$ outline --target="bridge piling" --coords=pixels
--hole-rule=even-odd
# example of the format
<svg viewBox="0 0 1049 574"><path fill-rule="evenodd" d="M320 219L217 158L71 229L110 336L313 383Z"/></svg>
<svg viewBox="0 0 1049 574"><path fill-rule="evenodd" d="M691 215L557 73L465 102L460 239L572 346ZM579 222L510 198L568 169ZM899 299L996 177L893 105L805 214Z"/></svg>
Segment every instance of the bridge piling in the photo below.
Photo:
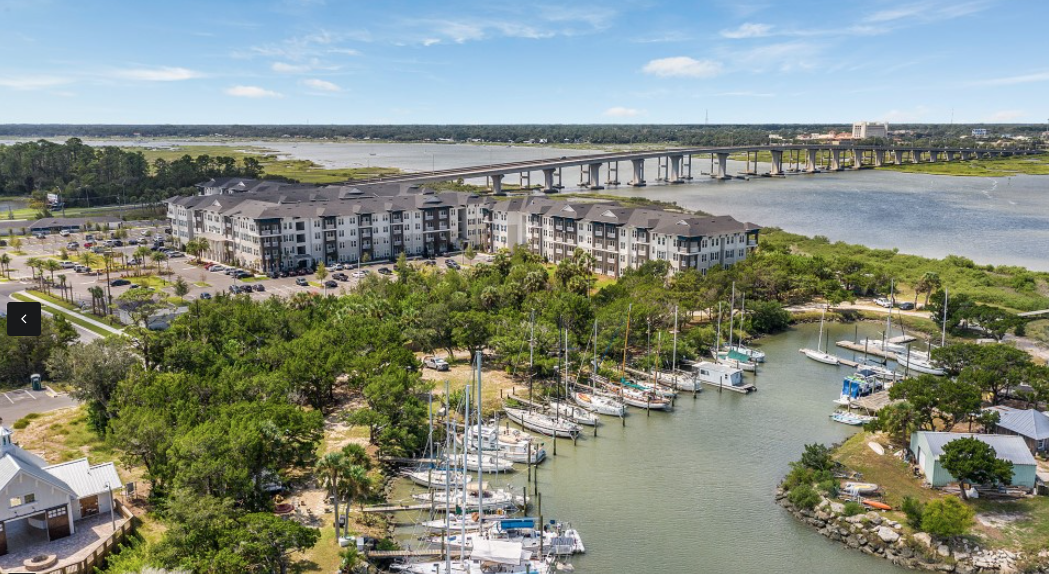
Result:
<svg viewBox="0 0 1049 574"><path fill-rule="evenodd" d="M558 190L554 186L554 178L555 168L547 168L542 170L543 175L544 179L544 191L547 193L554 193Z"/></svg>
<svg viewBox="0 0 1049 574"><path fill-rule="evenodd" d="M646 184L644 177L644 159L632 159L631 161L633 169L633 178L630 182L630 185L637 187L644 187Z"/></svg>
<svg viewBox="0 0 1049 574"><path fill-rule="evenodd" d="M673 155L668 157L669 165L669 183L674 184L678 184L685 183L681 176L681 171L683 156L681 155Z"/></svg>
<svg viewBox="0 0 1049 574"><path fill-rule="evenodd" d="M841 151L838 149L831 149L831 156L829 168L830 171L842 171L841 162Z"/></svg>
<svg viewBox="0 0 1049 574"><path fill-rule="evenodd" d="M604 189L600 182L600 169L603 163L593 163L589 165L589 190L599 190Z"/></svg>
<svg viewBox="0 0 1049 574"><path fill-rule="evenodd" d="M782 163L783 155L783 151L772 150L771 153L772 162L771 163L770 175L774 176L778 176L783 175Z"/></svg>
<svg viewBox="0 0 1049 574"><path fill-rule="evenodd" d="M807 149L806 152L806 158L805 172L810 173L815 173L817 170L817 149Z"/></svg>

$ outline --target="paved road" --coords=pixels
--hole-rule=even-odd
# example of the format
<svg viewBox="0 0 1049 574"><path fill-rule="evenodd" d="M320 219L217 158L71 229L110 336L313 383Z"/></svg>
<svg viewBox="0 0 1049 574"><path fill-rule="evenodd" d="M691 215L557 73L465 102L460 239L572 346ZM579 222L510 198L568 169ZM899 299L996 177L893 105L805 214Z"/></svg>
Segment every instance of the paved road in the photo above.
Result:
<svg viewBox="0 0 1049 574"><path fill-rule="evenodd" d="M44 392L32 391L27 388L0 393L0 419L5 425L9 426L19 419L31 413L42 413L78 405L74 399L64 394L53 397Z"/></svg>

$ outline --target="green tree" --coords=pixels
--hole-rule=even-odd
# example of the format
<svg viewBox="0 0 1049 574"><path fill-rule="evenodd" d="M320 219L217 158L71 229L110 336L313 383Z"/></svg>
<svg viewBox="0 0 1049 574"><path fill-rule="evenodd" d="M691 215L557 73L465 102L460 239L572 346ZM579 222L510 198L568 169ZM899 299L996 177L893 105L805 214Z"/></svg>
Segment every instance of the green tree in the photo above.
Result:
<svg viewBox="0 0 1049 574"><path fill-rule="evenodd" d="M926 504L922 512L921 529L931 534L942 537L950 537L962 535L972 526L975 513L971 508L957 498L951 496L934 500Z"/></svg>
<svg viewBox="0 0 1049 574"><path fill-rule="evenodd" d="M788 328L792 320L791 314L779 303L774 301L757 301L750 304L747 310L749 321L748 330L754 333L773 333L782 331Z"/></svg>
<svg viewBox="0 0 1049 574"><path fill-rule="evenodd" d="M352 465L348 463L346 456L340 452L333 452L324 455L317 461L315 472L322 477L326 488L333 500L335 516L334 525L336 541L339 539L341 515L339 509L339 503L343 493L342 483Z"/></svg>
<svg viewBox="0 0 1049 574"><path fill-rule="evenodd" d="M1013 476L1013 466L1011 462L999 459L994 449L986 443L974 438L965 437L951 441L944 445L943 452L939 460L943 468L959 481L963 500L967 499L966 484L990 485L1009 484Z"/></svg>
<svg viewBox="0 0 1049 574"><path fill-rule="evenodd" d="M467 311L454 314L452 318L453 328L453 336L456 346L469 350L471 358L487 346L490 338L490 318L486 313L479 311Z"/></svg>
<svg viewBox="0 0 1049 574"><path fill-rule="evenodd" d="M181 275L175 280L174 286L174 292L177 297L183 298L189 293L190 289L189 285Z"/></svg>
<svg viewBox="0 0 1049 574"><path fill-rule="evenodd" d="M831 456L831 449L825 445L815 443L805 445L803 454L800 460L800 464L805 467L814 470L830 470L833 465L833 460Z"/></svg>
<svg viewBox="0 0 1049 574"><path fill-rule="evenodd" d="M46 361L47 368L53 380L70 386L71 390L70 394L77 400L94 404L106 416L95 429L104 432L106 422L115 414L111 408L111 399L118 385L139 362L138 358L123 337L108 337L85 343L76 343L67 347L56 349Z"/></svg>

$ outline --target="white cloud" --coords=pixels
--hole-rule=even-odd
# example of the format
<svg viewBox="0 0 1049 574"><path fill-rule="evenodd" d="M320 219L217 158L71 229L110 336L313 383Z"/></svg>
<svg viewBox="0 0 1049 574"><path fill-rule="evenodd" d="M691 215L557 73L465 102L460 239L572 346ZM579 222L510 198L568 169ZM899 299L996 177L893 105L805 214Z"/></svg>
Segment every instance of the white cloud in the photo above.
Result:
<svg viewBox="0 0 1049 574"><path fill-rule="evenodd" d="M312 68L307 64L294 64L283 62L275 62L271 65L271 69L275 72L282 73L303 73L308 71Z"/></svg>
<svg viewBox="0 0 1049 574"><path fill-rule="evenodd" d="M745 23L733 30L722 30L719 34L723 37L733 39L755 38L769 36L773 26L767 24L753 23Z"/></svg>
<svg viewBox="0 0 1049 574"><path fill-rule="evenodd" d="M1025 112L1021 110L1001 110L990 115L986 121L991 123L1006 122L1010 122L1022 118L1025 114Z"/></svg>
<svg viewBox="0 0 1049 574"><path fill-rule="evenodd" d="M342 90L341 87L331 82L319 79L307 79L302 81L302 84L310 88L326 92L338 92Z"/></svg>
<svg viewBox="0 0 1049 574"><path fill-rule="evenodd" d="M238 85L226 89L225 92L228 95L237 97L258 98L282 98L283 94L255 86L246 86Z"/></svg>
<svg viewBox="0 0 1049 574"><path fill-rule="evenodd" d="M1042 71L1029 74L998 78L980 81L973 83L976 85L986 85L990 86L1011 85L1047 81L1049 81L1049 71Z"/></svg>
<svg viewBox="0 0 1049 574"><path fill-rule="evenodd" d="M71 79L54 76L36 76L8 77L0 76L0 87L4 87L19 90L38 90L71 83Z"/></svg>
<svg viewBox="0 0 1049 574"><path fill-rule="evenodd" d="M193 70L180 67L162 67L160 68L143 68L119 70L115 71L112 75L119 78L144 81L158 81L162 82L173 81L182 81L201 77L204 75Z"/></svg>
<svg viewBox="0 0 1049 574"><path fill-rule="evenodd" d="M719 62L711 60L698 60L685 56L680 56L652 60L645 65L642 70L645 73L661 77L678 77L709 78L719 75L722 70L722 66Z"/></svg>
<svg viewBox="0 0 1049 574"><path fill-rule="evenodd" d="M331 48L327 50L327 53L336 54L355 56L361 55L359 51L354 49L340 48Z"/></svg>
<svg viewBox="0 0 1049 574"><path fill-rule="evenodd" d="M611 117L634 117L645 114L645 111L639 109L616 106L607 109L603 113L603 115Z"/></svg>
<svg viewBox="0 0 1049 574"><path fill-rule="evenodd" d="M427 38L422 41L423 46L427 46L427 47L441 43L441 40L437 38Z"/></svg>
<svg viewBox="0 0 1049 574"><path fill-rule="evenodd" d="M868 22L882 23L887 22L897 22L903 20L935 21L962 17L985 10L992 4L991 0L973 0L966 2L947 0L937 2L931 1L915 2L905 6L882 10L869 14L864 20Z"/></svg>
<svg viewBox="0 0 1049 574"><path fill-rule="evenodd" d="M804 41L792 41L756 46L746 50L725 50L721 52L721 56L730 61L734 67L742 67L751 72L759 72L772 71L787 72L816 69L822 65L823 46L816 43Z"/></svg>

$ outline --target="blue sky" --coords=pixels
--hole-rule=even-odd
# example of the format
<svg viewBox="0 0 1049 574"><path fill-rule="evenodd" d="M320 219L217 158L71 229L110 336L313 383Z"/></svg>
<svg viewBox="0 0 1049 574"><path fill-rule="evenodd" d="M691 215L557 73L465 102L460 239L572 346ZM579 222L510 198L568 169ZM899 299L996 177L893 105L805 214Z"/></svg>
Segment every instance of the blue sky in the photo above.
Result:
<svg viewBox="0 0 1049 574"><path fill-rule="evenodd" d="M446 2L301 0L227 1L0 0L0 123L703 123L707 113L711 123L846 122L864 119L897 122L979 122L1046 122L1049 117L1048 3L1038 0L938 0L842 2L716 1L537 2L492 0Z"/></svg>

